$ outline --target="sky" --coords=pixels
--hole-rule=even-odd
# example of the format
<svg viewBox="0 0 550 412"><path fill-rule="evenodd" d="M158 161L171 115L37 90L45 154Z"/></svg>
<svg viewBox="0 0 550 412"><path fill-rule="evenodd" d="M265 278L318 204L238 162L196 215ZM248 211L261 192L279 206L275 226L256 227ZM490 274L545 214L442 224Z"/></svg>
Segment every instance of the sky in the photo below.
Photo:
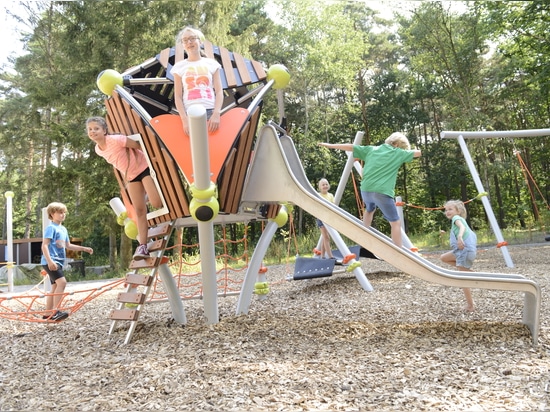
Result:
<svg viewBox="0 0 550 412"><path fill-rule="evenodd" d="M9 15L8 10L12 13L20 16L24 11L17 0L3 0L1 5L0 36L0 68L5 68L9 67L8 58L20 55L24 52L22 43L19 41L20 35L17 33L18 27L13 18ZM383 17L390 18L393 11L401 11L414 8L423 1L373 0L354 0L357 1L364 1L371 8L379 11ZM466 2L458 1L446 1L443 3L452 4L458 7Z"/></svg>

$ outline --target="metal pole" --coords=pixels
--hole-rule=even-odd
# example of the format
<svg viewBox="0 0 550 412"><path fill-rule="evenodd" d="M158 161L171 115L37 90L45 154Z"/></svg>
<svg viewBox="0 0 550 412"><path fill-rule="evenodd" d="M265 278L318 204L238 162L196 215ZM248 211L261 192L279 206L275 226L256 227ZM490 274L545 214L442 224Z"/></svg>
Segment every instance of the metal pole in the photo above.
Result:
<svg viewBox="0 0 550 412"><path fill-rule="evenodd" d="M215 241L212 221L204 222L198 220L198 232L200 243L201 267L202 272L203 288L204 309L206 320L208 324L214 324L219 322L219 317L217 301L217 283L215 247ZM197 190L207 190L211 187L210 172L210 165L206 110L204 106L196 104L191 106L188 111L189 124L194 178L194 184Z"/></svg>
<svg viewBox="0 0 550 412"><path fill-rule="evenodd" d="M6 200L6 208L7 214L6 218L7 234L7 257L6 255L7 270L8 292L13 292L14 286L14 282L13 269L14 265L13 258L13 222L12 201L14 194L11 190L4 193Z"/></svg>
<svg viewBox="0 0 550 412"><path fill-rule="evenodd" d="M480 178L478 174L464 139L463 135L458 135L457 140L462 150L464 156L473 178L474 182L479 193L487 193L484 189ZM498 244L503 244L504 240L496 219L489 200L487 196L482 196L481 199L488 217L493 231L497 239ZM512 268L514 265L508 251L506 245L501 245L500 248L503 254L507 266Z"/></svg>

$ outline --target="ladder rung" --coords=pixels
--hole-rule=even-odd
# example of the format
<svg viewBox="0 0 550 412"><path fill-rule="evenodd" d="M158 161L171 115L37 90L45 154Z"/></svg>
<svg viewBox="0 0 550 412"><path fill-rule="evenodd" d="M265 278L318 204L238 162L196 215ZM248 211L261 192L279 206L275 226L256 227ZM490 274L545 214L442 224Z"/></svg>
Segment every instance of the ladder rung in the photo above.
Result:
<svg viewBox="0 0 550 412"><path fill-rule="evenodd" d="M129 284L147 286L151 285L152 281L153 281L153 277L148 275L144 275L129 273L130 274L126 274L125 281L125 282Z"/></svg>
<svg viewBox="0 0 550 412"><path fill-rule="evenodd" d="M158 239L160 240L157 240L148 244L147 247L150 252L152 252L163 249L165 248L166 240L162 239Z"/></svg>
<svg viewBox="0 0 550 412"><path fill-rule="evenodd" d="M153 268L157 266L161 259L154 257L144 259L140 260L132 260L130 263L129 267L132 269L136 269Z"/></svg>
<svg viewBox="0 0 550 412"><path fill-rule="evenodd" d="M138 319L139 315L139 311L135 309L116 309L112 310L109 317L113 320L122 320L135 321Z"/></svg>
<svg viewBox="0 0 550 412"><path fill-rule="evenodd" d="M124 303L142 304L144 303L146 298L146 294L138 292L120 292L116 301Z"/></svg>
<svg viewBox="0 0 550 412"><path fill-rule="evenodd" d="M148 237L151 238L160 236L164 236L169 235L172 229L172 225L171 222L165 222L149 229L148 232Z"/></svg>

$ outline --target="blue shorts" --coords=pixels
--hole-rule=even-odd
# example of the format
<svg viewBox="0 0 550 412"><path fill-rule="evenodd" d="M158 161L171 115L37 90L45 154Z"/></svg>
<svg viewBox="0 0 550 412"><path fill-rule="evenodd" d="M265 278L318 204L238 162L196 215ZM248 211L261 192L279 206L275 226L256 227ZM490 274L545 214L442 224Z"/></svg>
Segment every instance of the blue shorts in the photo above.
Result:
<svg viewBox="0 0 550 412"><path fill-rule="evenodd" d="M473 266L473 263L476 257L476 250L466 249L453 249L453 253L456 259L456 266L463 267L469 269Z"/></svg>
<svg viewBox="0 0 550 412"><path fill-rule="evenodd" d="M366 211L370 213L375 211L376 207L380 209L383 214L385 219L390 222L395 222L400 220L395 203L394 199L387 195L375 192L367 192L361 191L361 195L364 203Z"/></svg>
<svg viewBox="0 0 550 412"><path fill-rule="evenodd" d="M318 228L324 227L324 225L322 221L318 219L316 219L316 223Z"/></svg>

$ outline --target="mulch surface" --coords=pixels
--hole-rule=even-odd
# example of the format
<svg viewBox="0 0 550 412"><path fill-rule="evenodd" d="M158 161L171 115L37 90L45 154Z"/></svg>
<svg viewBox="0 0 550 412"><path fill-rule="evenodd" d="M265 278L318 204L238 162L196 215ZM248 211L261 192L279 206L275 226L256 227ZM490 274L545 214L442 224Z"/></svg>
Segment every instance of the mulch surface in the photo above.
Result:
<svg viewBox="0 0 550 412"><path fill-rule="evenodd" d="M541 327L538 345L534 347L528 328L521 323L524 297L521 292L472 289L476 312L463 313L464 298L461 289L428 283L398 271L386 262L362 258L362 267L375 291L365 292L351 273L303 281L285 281L293 267L285 265L270 267L267 273L271 291L265 301L254 297L248 315L236 316L237 295L218 299L220 323L206 325L202 300L184 301L188 323L184 326L173 323L168 302L146 305L130 344L124 345L127 323L109 335L109 314L121 289L105 293L59 324L41 324L0 320L0 344L3 362L0 371L0 411L134 411L149 410L172 411L487 411L539 411L550 409L549 305L546 295L549 283L550 244L507 247L516 268L507 268L500 250L493 248L480 250L474 267L476 271L522 274L540 284L542 290ZM427 253L423 256L439 265L437 253Z"/></svg>

